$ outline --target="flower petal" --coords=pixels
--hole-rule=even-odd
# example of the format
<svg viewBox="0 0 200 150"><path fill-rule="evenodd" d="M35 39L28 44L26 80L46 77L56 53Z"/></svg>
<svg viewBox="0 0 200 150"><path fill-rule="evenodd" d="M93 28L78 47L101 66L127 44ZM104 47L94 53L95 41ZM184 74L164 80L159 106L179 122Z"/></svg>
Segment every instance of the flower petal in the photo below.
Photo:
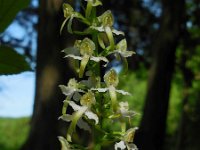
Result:
<svg viewBox="0 0 200 150"><path fill-rule="evenodd" d="M58 136L58 138L61 144L61 149L64 150L70 150L71 148L70 149L70 144L68 142L64 137L60 136Z"/></svg>
<svg viewBox="0 0 200 150"><path fill-rule="evenodd" d="M100 92L104 92L108 91L108 88L91 88L91 90L94 90Z"/></svg>
<svg viewBox="0 0 200 150"><path fill-rule="evenodd" d="M90 132L91 134L91 129L89 125L88 126L88 122L87 124L83 119L80 118L77 123L77 126L81 129L83 129Z"/></svg>
<svg viewBox="0 0 200 150"><path fill-rule="evenodd" d="M98 116L94 113L88 110L84 113L88 118L89 119L93 119L95 122L95 124L98 124L99 120Z"/></svg>
<svg viewBox="0 0 200 150"><path fill-rule="evenodd" d="M60 88L63 94L68 96L69 95L73 94L75 90L76 89L63 85L59 85Z"/></svg>
<svg viewBox="0 0 200 150"><path fill-rule="evenodd" d="M136 53L132 51L118 51L121 56L126 57L130 57L134 54Z"/></svg>
<svg viewBox="0 0 200 150"><path fill-rule="evenodd" d="M77 109L79 110L75 112L74 112L72 116L72 118L73 118L71 123L68 129L67 135L67 139L70 143L72 141L71 138L72 135L76 127L78 121L82 116L88 108L84 106L81 107L75 104L74 102L70 101L68 102L73 102L68 104L72 106L74 110Z"/></svg>
<svg viewBox="0 0 200 150"><path fill-rule="evenodd" d="M73 99L77 102L80 100L81 96L78 92L75 92L73 96Z"/></svg>
<svg viewBox="0 0 200 150"><path fill-rule="evenodd" d="M82 57L70 54L68 55L66 55L65 58L68 57L70 57L77 60L82 60Z"/></svg>
<svg viewBox="0 0 200 150"><path fill-rule="evenodd" d="M81 109L81 106L77 105L76 103L72 101L68 101L69 105L73 108L74 111L77 111ZM82 107L84 107L83 105Z"/></svg>
<svg viewBox="0 0 200 150"><path fill-rule="evenodd" d="M69 122L73 119L72 116L73 115L65 114L61 116L57 119L62 119L64 121Z"/></svg>
<svg viewBox="0 0 200 150"><path fill-rule="evenodd" d="M112 32L117 35L124 35L124 32L116 30L117 29L112 29Z"/></svg>
<svg viewBox="0 0 200 150"><path fill-rule="evenodd" d="M105 57L97 57L91 56L90 60L92 60L96 62L103 61L108 63L109 62L107 58Z"/></svg>
<svg viewBox="0 0 200 150"><path fill-rule="evenodd" d="M124 141L121 141L115 144L115 150L119 150L118 149L122 150L126 149L126 146Z"/></svg>
<svg viewBox="0 0 200 150"><path fill-rule="evenodd" d="M79 50L75 47L69 47L62 50L62 52L63 52L67 55L72 54L76 56L80 55L80 54Z"/></svg>
<svg viewBox="0 0 200 150"><path fill-rule="evenodd" d="M129 144L127 144L127 146L128 150L138 150L137 146L135 144L131 143Z"/></svg>
<svg viewBox="0 0 200 150"><path fill-rule="evenodd" d="M123 95L132 95L130 93L122 90L117 90L116 88L116 92L117 92Z"/></svg>
<svg viewBox="0 0 200 150"><path fill-rule="evenodd" d="M95 6L93 7L97 6L102 5L102 2L98 0L84 0L92 3L92 6Z"/></svg>
<svg viewBox="0 0 200 150"><path fill-rule="evenodd" d="M81 63L79 73L79 78L82 78L87 64L89 60L90 56L88 55L84 55L82 61L81 59Z"/></svg>

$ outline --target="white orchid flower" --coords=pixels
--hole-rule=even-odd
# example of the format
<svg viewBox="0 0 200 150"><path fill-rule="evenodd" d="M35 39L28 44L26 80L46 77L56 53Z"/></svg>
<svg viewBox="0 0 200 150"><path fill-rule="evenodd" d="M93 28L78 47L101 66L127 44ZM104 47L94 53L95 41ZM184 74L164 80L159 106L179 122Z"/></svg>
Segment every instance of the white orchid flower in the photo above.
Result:
<svg viewBox="0 0 200 150"><path fill-rule="evenodd" d="M129 150L138 150L137 146L133 143L135 132L138 128L136 126L135 128L131 128L127 130L123 136L121 141L115 144L115 150L125 150L127 148Z"/></svg>
<svg viewBox="0 0 200 150"><path fill-rule="evenodd" d="M81 19L82 23L83 21L84 23L89 25L90 23L79 13L75 11L74 10L70 4L66 3L64 3L63 6L63 11L65 19L62 24L60 29L60 33L61 33L64 27L68 20L69 20L67 27L69 33L72 33L72 29L71 28L73 19L76 18Z"/></svg>
<svg viewBox="0 0 200 150"><path fill-rule="evenodd" d="M71 121L71 123L68 130L67 135L67 139L70 143L71 141L71 137L74 131L75 131L76 125L80 128L84 129L90 132L91 132L91 130L89 126L82 118L84 116L86 116L88 119L96 121L95 122L95 124L98 124L99 120L98 116L94 113L91 111L90 111L89 107L85 106L80 106L75 103L76 102L71 101L67 101L68 104L72 107L75 112L71 115L69 114L65 114L58 118L63 120L67 122L69 122Z"/></svg>
<svg viewBox="0 0 200 150"><path fill-rule="evenodd" d="M82 96L80 100L80 104L83 106L87 106L88 108L92 108L90 107L96 103L96 100L94 94L90 91L87 92L87 93Z"/></svg>
<svg viewBox="0 0 200 150"><path fill-rule="evenodd" d="M93 74L92 71L88 71L84 74L89 77L88 78L87 80L83 80L79 82L86 86L90 89L91 88L95 88L93 87L97 88L100 87L100 82L101 84L100 80L101 80L99 76L95 76L94 72Z"/></svg>
<svg viewBox="0 0 200 150"><path fill-rule="evenodd" d="M100 25L96 25L99 23L95 23L89 28L96 30L100 32L105 32L108 38L110 44L111 45L107 48L113 50L114 48L115 43L114 42L113 33L117 35L124 35L124 33L120 31L115 30L113 27L114 22L114 18L110 10L105 11L102 15L98 17L98 21L100 22ZM99 43L102 48L105 48L105 45L101 37L98 37L98 39Z"/></svg>
<svg viewBox="0 0 200 150"><path fill-rule="evenodd" d="M129 110L129 106L128 102L120 102L119 104L118 113L119 113L121 117L125 117L130 118L134 116L135 114L136 116L136 112L131 110Z"/></svg>
<svg viewBox="0 0 200 150"><path fill-rule="evenodd" d="M75 42L75 46L74 47L78 49L80 54L80 55L67 54L65 57L70 57L74 59L81 60L80 68L79 73L79 77L82 78L83 76L84 71L89 60L91 60L96 62L103 61L107 63L109 62L107 58L103 57L97 57L93 56L95 48L95 45L93 41L92 40L88 38L84 38L82 41Z"/></svg>
<svg viewBox="0 0 200 150"><path fill-rule="evenodd" d="M129 57L133 55L134 54L136 53L132 51L127 51L127 43L126 39L122 39L116 46L116 49L108 54L114 54L112 53L117 54L118 54L122 56L123 57Z"/></svg>
<svg viewBox="0 0 200 150"><path fill-rule="evenodd" d="M66 95L68 100L72 98L73 96L74 100L78 101L80 99L81 95L80 96L79 92L84 93L86 92L80 89L79 88L80 85L79 84L73 77L72 79L70 79L67 86L63 85L59 85L59 87L60 87L63 94Z"/></svg>
<svg viewBox="0 0 200 150"><path fill-rule="evenodd" d="M124 95L129 95L131 94L122 90L118 90L115 88L118 84L119 82L117 74L115 70L114 69L110 69L104 76L104 82L106 83L107 87L108 88L91 88L91 90L95 90L99 92L104 92L108 91L109 92L112 104L112 108L114 112L116 112L118 107L117 99L117 95L116 92Z"/></svg>

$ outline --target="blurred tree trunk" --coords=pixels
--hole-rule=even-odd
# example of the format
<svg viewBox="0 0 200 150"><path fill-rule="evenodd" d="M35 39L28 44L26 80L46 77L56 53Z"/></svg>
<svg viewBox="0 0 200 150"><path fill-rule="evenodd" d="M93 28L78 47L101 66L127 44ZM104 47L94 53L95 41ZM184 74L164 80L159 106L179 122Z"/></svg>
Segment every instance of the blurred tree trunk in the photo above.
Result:
<svg viewBox="0 0 200 150"><path fill-rule="evenodd" d="M138 132L136 135L136 142L140 150L161 150L164 142L165 134L166 122L169 99L169 95L171 86L171 81L173 73L175 62L175 52L178 43L182 21L182 15L184 10L185 4L185 0L162 0L162 15L161 17L160 28L152 46L152 50L154 51L153 60L149 76L148 91L147 89L146 102L144 108L144 112L140 127Z"/></svg>
<svg viewBox="0 0 200 150"><path fill-rule="evenodd" d="M39 13L38 36L38 46L37 57L36 80L36 91L35 100L30 132L28 138L26 142L22 148L22 150L58 150L60 145L56 136L61 135L61 131L63 126L62 121L58 121L58 118L61 113L62 102L64 99L58 86L60 84L66 84L67 81L72 74L71 70L67 65L66 60L63 59L63 55L61 51L69 41L66 42L67 39L60 36L59 31L60 26L63 19L62 10L61 8L62 4L62 0L40 0L39 7Z"/></svg>

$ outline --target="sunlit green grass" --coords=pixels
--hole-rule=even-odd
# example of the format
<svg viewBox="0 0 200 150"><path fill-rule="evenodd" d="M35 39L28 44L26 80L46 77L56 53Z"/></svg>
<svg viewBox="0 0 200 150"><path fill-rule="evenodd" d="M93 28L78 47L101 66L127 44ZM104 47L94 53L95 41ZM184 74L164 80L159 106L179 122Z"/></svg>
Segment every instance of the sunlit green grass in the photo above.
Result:
<svg viewBox="0 0 200 150"><path fill-rule="evenodd" d="M18 150L22 144L23 144L26 139L29 129L29 118L20 118L16 119L12 118L0 118L0 150Z"/></svg>

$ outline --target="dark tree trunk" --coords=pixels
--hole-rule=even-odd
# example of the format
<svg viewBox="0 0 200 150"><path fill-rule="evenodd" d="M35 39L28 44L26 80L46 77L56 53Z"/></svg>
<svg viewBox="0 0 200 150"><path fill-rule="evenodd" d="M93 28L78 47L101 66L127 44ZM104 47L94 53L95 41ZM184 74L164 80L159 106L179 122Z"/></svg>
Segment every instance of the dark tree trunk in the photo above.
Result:
<svg viewBox="0 0 200 150"><path fill-rule="evenodd" d="M162 0L162 10L163 10L161 18L160 27L158 34L152 46L152 50L154 51L153 60L150 72L149 77L148 89L146 97L146 102L144 108L144 112L140 127L138 132L136 135L136 142L140 150L161 150L164 142L165 134L166 122L169 99L169 95L171 86L171 81L173 73L175 62L175 50L176 50L179 38L182 21L184 8L185 5L184 0Z"/></svg>
<svg viewBox="0 0 200 150"><path fill-rule="evenodd" d="M72 74L71 70L67 65L66 60L63 59L63 55L60 51L65 47L67 38L65 41L61 35L60 37L59 30L60 26L63 19L62 11L61 10L62 0L40 0L39 16L38 33L38 48L37 57L36 80L36 92L35 99L34 110L31 123L31 127L29 136L26 142L22 148L22 150L58 150L60 146L58 141L57 136L62 134L61 132L63 128L62 121L58 121L58 118L61 113L62 102L64 99L58 86L60 84L66 84L67 81Z"/></svg>

